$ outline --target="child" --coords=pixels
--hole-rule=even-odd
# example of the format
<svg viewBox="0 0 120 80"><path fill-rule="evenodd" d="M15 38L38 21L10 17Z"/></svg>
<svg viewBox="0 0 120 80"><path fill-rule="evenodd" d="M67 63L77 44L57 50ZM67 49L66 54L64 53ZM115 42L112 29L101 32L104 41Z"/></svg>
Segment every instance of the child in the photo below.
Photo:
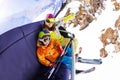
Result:
<svg viewBox="0 0 120 80"><path fill-rule="evenodd" d="M42 21L40 22L42 22L41 26L43 26L43 29L48 30L50 32L51 38L59 41L62 46L65 46L67 44L64 42L69 42L70 39L69 38L65 38L62 34L61 36L61 32L59 32L58 28L56 26L55 16L52 14L50 13L46 15L46 19ZM68 36L67 33L64 33L64 34Z"/></svg>
<svg viewBox="0 0 120 80"><path fill-rule="evenodd" d="M54 66L56 61L59 56L63 51L62 47L59 42L56 41L58 40L55 40L51 39L51 37L49 31L45 30L44 30L40 32L39 32L37 44L37 53L38 61L42 64L40 68L41 69L40 73L39 77L40 75L40 79L38 80L48 80L46 77L49 77L44 75L50 71L52 66ZM63 63L62 62L59 68L54 76L54 79L52 77L52 79L50 78L49 80L59 80L57 79L62 80L69 80L70 71L67 66Z"/></svg>
<svg viewBox="0 0 120 80"><path fill-rule="evenodd" d="M39 62L44 65L48 67L51 67L54 63L58 57L62 52L63 51L62 47L59 42L58 42L55 40L50 39L50 35L48 31L46 30L44 30L40 32L38 36L38 42L37 43L39 46L37 50L37 54Z"/></svg>

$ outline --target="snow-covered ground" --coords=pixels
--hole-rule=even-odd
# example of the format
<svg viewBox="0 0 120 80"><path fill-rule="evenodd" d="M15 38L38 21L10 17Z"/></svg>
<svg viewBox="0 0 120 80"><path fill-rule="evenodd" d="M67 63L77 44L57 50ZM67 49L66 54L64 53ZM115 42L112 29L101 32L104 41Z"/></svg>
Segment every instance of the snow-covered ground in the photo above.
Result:
<svg viewBox="0 0 120 80"><path fill-rule="evenodd" d="M113 11L113 7L110 1L112 0L107 0L106 3L106 8L102 13L102 14L97 17L97 20L92 22L88 27L83 30L79 31L79 27L75 27L74 29L71 25L67 30L75 34L76 38L78 39L79 43L78 47L80 47L80 45L83 49L82 52L79 56L83 57L84 58L92 58L90 59L96 58L100 58L100 51L98 51L102 48L102 44L99 39L99 38L101 34L101 30L108 27L112 27L113 29L115 21L118 17L120 13L120 11ZM40 8L41 7L36 7L39 5L40 4L36 4L36 1L41 3L41 1L41 0L30 0L30 2L37 6L32 8L35 8L37 11L36 11L36 15L29 9L27 9L25 8L29 7L30 8L30 4L28 5L26 5L28 3L27 2L28 0L22 1L26 3L22 4L27 6L27 7L22 6L20 7L19 5L11 3L11 8L6 5L5 1L5 0L1 0L0 3L1 4L3 4L3 7L1 5L0 10L0 34L1 34L15 27L15 26L19 26L19 25L28 23L37 21L43 19L44 19L44 17L45 13L50 12L52 11L50 10L55 10L51 4L52 7L42 8L47 10L43 13L39 15L37 14L41 13L38 11ZM92 73L83 74L79 74L75 76L75 80L120 80L120 75L119 77L120 71L120 53L112 53L113 49L114 50L112 46L108 46L107 48L109 51L108 57L104 58L102 58L103 63L101 65L97 65L81 63L77 63L75 64L76 69L80 69L80 70L84 69L88 69L92 67L96 67L95 71L91 72ZM67 7L72 7L74 12L76 11L79 4L78 2L73 2ZM6 3L7 1L9 5L11 1L7 0L6 0ZM12 13L13 9L15 13L13 15ZM64 12L59 16L60 18L64 13ZM44 0L42 0L42 2L45 3ZM18 12L17 9L20 8L20 9ZM18 1L20 0L16 0L14 1ZM57 0L56 0L56 4L57 4ZM9 14L8 16L8 12L10 12ZM17 5L18 7L18 8L16 7ZM6 8L3 8L4 6ZM34 14L34 16L31 15ZM52 1L54 0L49 0ZM7 18L4 17L6 16ZM34 9L33 10L35 11ZM26 11L27 10L29 11ZM30 13L32 14L29 14Z"/></svg>
<svg viewBox="0 0 120 80"><path fill-rule="evenodd" d="M114 26L115 22L120 14L120 11L113 11L113 7L111 2L112 1L108 0L106 2L106 8L103 12L102 10L102 14L97 17L97 20L94 20L91 24L90 23L88 27L83 30L79 31L79 27L77 27L73 28L72 26L67 29L69 31L75 34L77 39L78 39L79 43L79 47L81 46L83 48L82 52L79 56L83 57L84 58L88 58L92 59L96 58L100 58L102 59L103 63L100 65L89 64L81 63L77 63L75 64L76 69L82 69L80 70L84 69L82 70L88 69L92 67L96 67L95 71L91 72L92 73L83 74L79 74L75 76L75 80L120 80L120 75L119 77L120 71L120 52L118 53L113 53L114 47L110 45L107 48L108 51L109 49L109 53L107 57L105 58L101 58L100 56L100 49L102 48L102 44L99 38L101 34L101 32L104 28L105 29L109 27L112 27L114 30ZM70 5L76 5L72 3L71 3Z"/></svg>
<svg viewBox="0 0 120 80"><path fill-rule="evenodd" d="M63 3L67 0L46 0L48 1L44 0L0 0L0 6L1 4L0 9L0 35L9 30L22 25L38 21L45 19L46 13L50 13L57 14L57 13L60 9L61 5L62 7L62 3Z"/></svg>

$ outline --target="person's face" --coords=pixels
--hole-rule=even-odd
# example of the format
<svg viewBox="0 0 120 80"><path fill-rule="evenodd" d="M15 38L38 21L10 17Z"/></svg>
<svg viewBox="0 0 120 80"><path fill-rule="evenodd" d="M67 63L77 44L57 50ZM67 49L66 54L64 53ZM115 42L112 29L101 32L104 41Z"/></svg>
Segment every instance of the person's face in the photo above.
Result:
<svg viewBox="0 0 120 80"><path fill-rule="evenodd" d="M54 27L52 26L56 23L52 22L48 22L50 23L46 22L45 23L48 27L49 28Z"/></svg>
<svg viewBox="0 0 120 80"><path fill-rule="evenodd" d="M50 18L46 19L45 23L48 27L49 28L53 27L53 26L55 23L55 19L53 18Z"/></svg>
<svg viewBox="0 0 120 80"><path fill-rule="evenodd" d="M49 45L50 41L50 36L46 36L42 38L43 40L43 42L45 46Z"/></svg>

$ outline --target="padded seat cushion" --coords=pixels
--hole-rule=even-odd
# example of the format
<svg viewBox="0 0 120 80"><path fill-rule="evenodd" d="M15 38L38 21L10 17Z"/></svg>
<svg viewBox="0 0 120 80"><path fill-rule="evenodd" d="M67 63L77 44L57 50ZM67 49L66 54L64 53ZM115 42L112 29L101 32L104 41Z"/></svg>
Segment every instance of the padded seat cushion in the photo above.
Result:
<svg viewBox="0 0 120 80"><path fill-rule="evenodd" d="M42 22L34 22L36 23L32 23L18 27L9 31L5 33L0 36L0 80L35 80L35 79L37 76L40 70L40 66L41 66L38 61L36 55L36 44L37 36L39 31L42 30L41 23Z"/></svg>

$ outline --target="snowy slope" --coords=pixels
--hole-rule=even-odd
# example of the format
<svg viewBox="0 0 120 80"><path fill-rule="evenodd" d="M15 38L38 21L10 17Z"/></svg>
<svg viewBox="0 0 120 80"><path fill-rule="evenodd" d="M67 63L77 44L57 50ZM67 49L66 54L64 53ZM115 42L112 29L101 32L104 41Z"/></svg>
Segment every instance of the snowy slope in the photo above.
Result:
<svg viewBox="0 0 120 80"><path fill-rule="evenodd" d="M67 0L0 0L0 4L2 4L2 6L0 6L0 35L9 30L19 26L22 25L27 24L33 22L39 21L45 19L46 14L49 13L57 14L57 13L60 9L62 5L62 3L63 3Z"/></svg>
<svg viewBox="0 0 120 80"><path fill-rule="evenodd" d="M101 43L99 38L101 34L101 32L102 30L107 28L108 27L112 27L114 29L115 20L117 19L120 14L120 11L113 11L113 7L110 1L111 0L107 0L109 1L106 1L106 8L102 13L102 14L97 17L97 20L92 22L88 27L83 30L79 31L79 27L72 28L72 24L67 30L75 34L77 39L79 40L79 47L81 46L83 48L82 52L79 56L83 57L84 58L89 58L91 59L96 58L100 58L100 48L102 48L102 43ZM96 66L96 70L93 72L86 74L79 74L75 76L75 80L120 80L119 73L120 75L120 53L113 53L113 46L109 45L107 48L108 51L109 49L109 52L108 57L104 58L102 58L103 63L101 65L97 65L81 63L76 63L76 69L80 69L80 70L84 69L88 69L94 66L95 68ZM76 5L74 4L70 3L72 4L70 5Z"/></svg>

